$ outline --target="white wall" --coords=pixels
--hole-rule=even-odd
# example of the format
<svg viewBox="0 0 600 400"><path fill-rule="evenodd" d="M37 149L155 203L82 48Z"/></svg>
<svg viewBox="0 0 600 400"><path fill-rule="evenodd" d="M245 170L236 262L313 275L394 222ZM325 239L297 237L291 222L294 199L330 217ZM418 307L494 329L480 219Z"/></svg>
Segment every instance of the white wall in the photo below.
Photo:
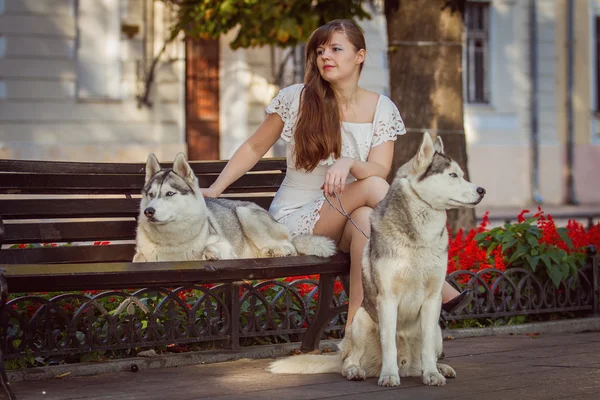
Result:
<svg viewBox="0 0 600 400"><path fill-rule="evenodd" d="M528 1L502 0L492 0L490 39L490 86L491 96L489 105L465 105L465 126L468 144L469 168L472 180L489 189L485 201L487 206L526 205L532 202L531 163L531 124L530 31ZM554 204L562 202L562 147L557 126L557 62L556 21L558 9L555 0L537 0L538 87L537 102L540 151L539 177L541 195L546 203Z"/></svg>
<svg viewBox="0 0 600 400"><path fill-rule="evenodd" d="M0 0L0 58L0 158L62 160L143 161L149 152L156 152L161 159L172 159L176 152L185 150L181 93L183 47L179 44L172 47L170 55L181 60L160 67L154 92L152 109L137 107L135 96L141 90L142 68L148 64L149 53L145 53L146 39L150 38L153 32L145 32L143 11L144 1L151 5L152 0L100 0L92 5L100 10L104 7L115 15L114 2L118 1L117 21L110 21L112 34L115 34L115 23L120 28L122 22L140 25L140 32L131 40L119 31L117 47L111 49L116 57L107 68L111 69L110 78L118 78L105 95L83 95L81 90L87 82L94 82L94 71L86 67L91 56L88 48L78 49L81 44L77 26L85 21L79 20L76 0ZM162 29L162 2L155 4L155 29ZM99 39L104 31L98 24ZM100 54L101 59L108 62L108 56ZM91 31L86 40L94 39ZM154 43L160 45L160 35Z"/></svg>

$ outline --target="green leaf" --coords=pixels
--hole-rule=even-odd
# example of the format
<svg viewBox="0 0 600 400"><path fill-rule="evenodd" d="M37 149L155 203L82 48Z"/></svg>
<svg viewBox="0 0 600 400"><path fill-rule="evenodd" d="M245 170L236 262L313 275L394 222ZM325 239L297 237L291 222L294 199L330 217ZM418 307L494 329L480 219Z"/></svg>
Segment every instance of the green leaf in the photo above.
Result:
<svg viewBox="0 0 600 400"><path fill-rule="evenodd" d="M528 219L523 223L529 225L530 225L537 222L537 217L532 217Z"/></svg>
<svg viewBox="0 0 600 400"><path fill-rule="evenodd" d="M569 264L567 263L562 263L558 265L562 276L562 279L565 280L569 277Z"/></svg>
<svg viewBox="0 0 600 400"><path fill-rule="evenodd" d="M508 249L512 247L517 241L517 240L513 235L509 236L503 240L502 251L504 252Z"/></svg>
<svg viewBox="0 0 600 400"><path fill-rule="evenodd" d="M548 268L547 272L554 285L558 288L563 278L562 272L559 268L555 266L552 266Z"/></svg>
<svg viewBox="0 0 600 400"><path fill-rule="evenodd" d="M528 257L528 261L529 265L533 272L536 272L536 269L540 259L540 256L534 256L529 258Z"/></svg>
<svg viewBox="0 0 600 400"><path fill-rule="evenodd" d="M494 243L489 247L488 247L486 255L488 256L486 257L489 257L491 253L494 249L498 247L498 243Z"/></svg>
<svg viewBox="0 0 600 400"><path fill-rule="evenodd" d="M557 232L562 240L567 244L568 248L572 249L573 248L573 244L571 239L568 234L568 230L566 228L562 227L557 229Z"/></svg>
<svg viewBox="0 0 600 400"><path fill-rule="evenodd" d="M561 264L566 256L566 252L561 249L557 249L559 250L555 250L547 252L548 256L557 264Z"/></svg>
<svg viewBox="0 0 600 400"><path fill-rule="evenodd" d="M478 234L477 233L474 237L474 240L477 242L479 242L487 238L490 234L489 232L482 232Z"/></svg>
<svg viewBox="0 0 600 400"><path fill-rule="evenodd" d="M526 238L527 241L532 248L538 247L539 245L538 241L536 237L530 236L528 235Z"/></svg>
<svg viewBox="0 0 600 400"><path fill-rule="evenodd" d="M553 265L549 256L547 253L545 253L540 256L542 260L546 266L548 270L552 269L553 267Z"/></svg>
<svg viewBox="0 0 600 400"><path fill-rule="evenodd" d="M520 243L517 247L517 249L508 260L508 263L512 263L516 260L520 258L525 254L528 252L529 248L524 244Z"/></svg>
<svg viewBox="0 0 600 400"><path fill-rule="evenodd" d="M539 228L535 225L534 225L527 229L527 231L528 233L534 236L539 239L540 235L540 231Z"/></svg>

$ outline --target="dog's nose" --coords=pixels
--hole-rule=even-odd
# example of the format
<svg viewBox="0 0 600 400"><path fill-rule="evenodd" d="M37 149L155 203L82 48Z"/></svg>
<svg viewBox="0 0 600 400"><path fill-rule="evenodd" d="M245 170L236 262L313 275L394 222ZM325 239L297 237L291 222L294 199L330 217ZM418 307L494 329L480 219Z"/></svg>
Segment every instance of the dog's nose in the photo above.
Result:
<svg viewBox="0 0 600 400"><path fill-rule="evenodd" d="M482 196L486 194L486 190L484 188L480 187L477 188L477 193Z"/></svg>
<svg viewBox="0 0 600 400"><path fill-rule="evenodd" d="M151 207L149 207L144 210L144 215L149 218L153 217L155 213L155 209Z"/></svg>

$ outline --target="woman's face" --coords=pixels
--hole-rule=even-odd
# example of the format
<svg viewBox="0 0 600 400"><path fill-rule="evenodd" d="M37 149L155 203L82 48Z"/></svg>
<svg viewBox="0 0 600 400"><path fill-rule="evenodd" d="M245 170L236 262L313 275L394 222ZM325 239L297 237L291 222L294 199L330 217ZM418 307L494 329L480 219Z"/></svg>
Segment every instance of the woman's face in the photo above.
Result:
<svg viewBox="0 0 600 400"><path fill-rule="evenodd" d="M365 50L361 49L357 51L348 39L346 34L342 32L333 32L330 42L319 46L316 51L317 61L317 66L323 79L330 83L336 83L354 77L358 78L360 70L360 66L364 60L365 54Z"/></svg>

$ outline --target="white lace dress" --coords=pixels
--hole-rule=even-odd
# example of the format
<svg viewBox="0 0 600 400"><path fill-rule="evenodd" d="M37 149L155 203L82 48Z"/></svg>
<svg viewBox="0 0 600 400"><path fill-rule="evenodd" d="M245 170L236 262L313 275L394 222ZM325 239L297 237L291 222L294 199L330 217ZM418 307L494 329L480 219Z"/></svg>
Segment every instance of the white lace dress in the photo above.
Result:
<svg viewBox="0 0 600 400"><path fill-rule="evenodd" d="M268 114L277 113L285 123L281 136L286 142L287 171L286 176L271 205L269 211L274 218L288 227L292 234L312 233L325 199L321 188L327 170L334 162L333 156L320 162L316 168L310 172L295 169L294 152L294 133L298 114L300 97L303 85L298 83L281 90L265 110ZM377 104L373 123L358 123L342 122L342 157L349 157L363 161L367 161L370 149L389 140L395 140L397 136L406 133L405 127L397 108L387 96L380 95ZM355 177L349 176L346 183L354 181Z"/></svg>

